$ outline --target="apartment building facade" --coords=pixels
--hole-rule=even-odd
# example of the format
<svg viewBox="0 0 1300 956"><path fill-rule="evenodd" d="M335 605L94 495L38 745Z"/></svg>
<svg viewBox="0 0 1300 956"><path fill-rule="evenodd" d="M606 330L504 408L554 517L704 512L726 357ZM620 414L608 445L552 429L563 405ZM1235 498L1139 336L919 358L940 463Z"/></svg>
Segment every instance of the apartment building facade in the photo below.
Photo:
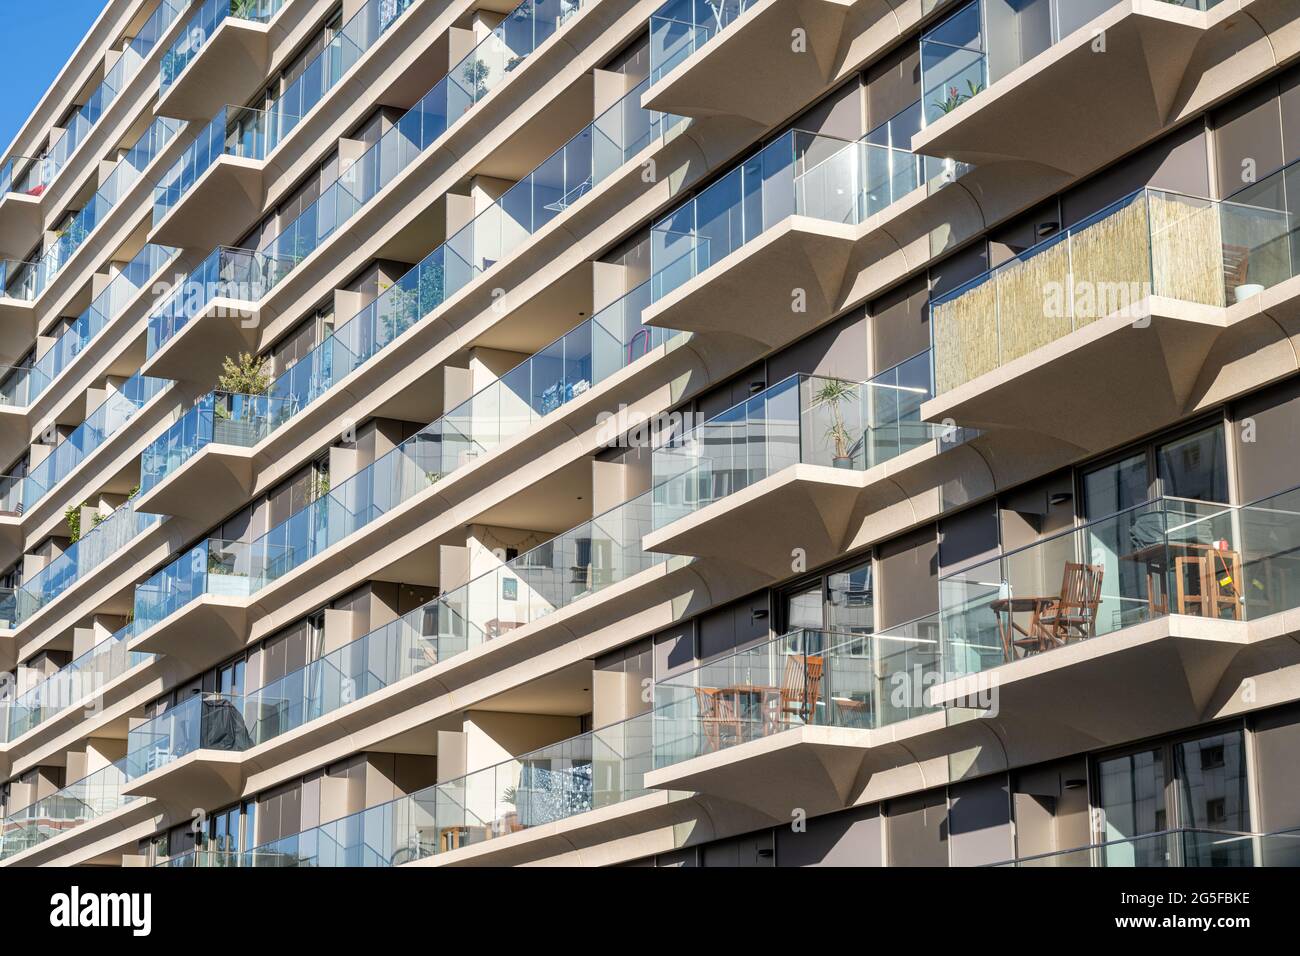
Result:
<svg viewBox="0 0 1300 956"><path fill-rule="evenodd" d="M1237 867L1299 864L1300 645L1300 7L1281 0L111 0L0 161L0 447L7 469L0 483L0 866L263 867L582 865Z"/></svg>

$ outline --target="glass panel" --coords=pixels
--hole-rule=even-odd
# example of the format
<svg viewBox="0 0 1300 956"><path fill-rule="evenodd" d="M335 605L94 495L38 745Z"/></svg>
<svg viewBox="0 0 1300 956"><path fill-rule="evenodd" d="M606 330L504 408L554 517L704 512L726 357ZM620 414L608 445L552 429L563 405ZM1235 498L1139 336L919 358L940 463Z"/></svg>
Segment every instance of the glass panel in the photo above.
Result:
<svg viewBox="0 0 1300 956"><path fill-rule="evenodd" d="M1122 840L1165 830L1169 822L1165 800L1166 782L1162 751L1155 749L1099 762L1099 807L1106 841ZM1103 852L1106 866L1146 866L1163 865L1168 848L1162 840L1149 843L1121 843L1105 847Z"/></svg>
<svg viewBox="0 0 1300 956"><path fill-rule="evenodd" d="M1228 478L1223 426L1217 425L1203 431L1160 445L1156 451L1157 469L1163 493L1170 496L1205 501L1226 501L1228 497Z"/></svg>
<svg viewBox="0 0 1300 956"><path fill-rule="evenodd" d="M1131 508L1147 500L1151 493L1146 456L1141 453L1087 473L1083 476L1084 512L1087 516L1101 517Z"/></svg>
<svg viewBox="0 0 1300 956"><path fill-rule="evenodd" d="M1245 832L1250 831L1250 814L1244 741L1240 730L1175 744L1174 749L1175 771L1178 780L1180 824L1196 828ZM1249 845L1238 844L1212 852L1250 853ZM1187 861L1196 865L1223 865L1218 862Z"/></svg>

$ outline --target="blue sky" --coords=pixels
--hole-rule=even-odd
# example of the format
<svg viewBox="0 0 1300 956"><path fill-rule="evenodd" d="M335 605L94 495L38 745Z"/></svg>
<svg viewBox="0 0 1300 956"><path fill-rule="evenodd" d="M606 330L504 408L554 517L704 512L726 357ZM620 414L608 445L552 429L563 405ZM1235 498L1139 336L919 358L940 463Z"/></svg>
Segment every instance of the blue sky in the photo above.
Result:
<svg viewBox="0 0 1300 956"><path fill-rule="evenodd" d="M0 20L7 26L0 30L0 134L0 150L6 148L105 5L107 0L0 0Z"/></svg>

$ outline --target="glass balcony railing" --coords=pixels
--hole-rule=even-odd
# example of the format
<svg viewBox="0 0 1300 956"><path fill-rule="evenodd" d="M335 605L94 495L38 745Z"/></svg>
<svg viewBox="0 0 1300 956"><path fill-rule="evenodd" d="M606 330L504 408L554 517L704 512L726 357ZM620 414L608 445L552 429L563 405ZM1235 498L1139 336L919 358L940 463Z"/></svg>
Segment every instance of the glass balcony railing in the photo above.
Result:
<svg viewBox="0 0 1300 956"><path fill-rule="evenodd" d="M673 333L640 325L640 316L647 303L648 288L645 283L513 369L420 432L443 444L435 472L440 477L522 434L546 416L672 337ZM210 443L251 448L282 425L298 407L292 399L270 395L252 396L213 392L206 395L144 451L142 458L142 490L153 488Z"/></svg>
<svg viewBox="0 0 1300 956"><path fill-rule="evenodd" d="M128 731L125 771L127 780L135 780L198 750L242 751L249 746L249 737L243 725L240 709L240 698L228 695L204 693L194 696Z"/></svg>
<svg viewBox="0 0 1300 956"><path fill-rule="evenodd" d="M103 402L38 464L32 468L24 482L23 501L24 510L29 509L60 481L64 478L153 398L171 386L171 381L146 377L137 372L121 386L121 390L111 390Z"/></svg>
<svg viewBox="0 0 1300 956"><path fill-rule="evenodd" d="M11 630L15 626L16 610L16 594L13 588L0 588L0 629Z"/></svg>
<svg viewBox="0 0 1300 956"><path fill-rule="evenodd" d="M36 801L30 806L7 817L0 824L0 861L41 844L89 821L117 810L133 799L122 793L128 779L124 760L104 767L51 795Z"/></svg>
<svg viewBox="0 0 1300 956"><path fill-rule="evenodd" d="M37 263L0 259L0 298L20 302L31 302L37 294L37 280L38 272Z"/></svg>
<svg viewBox="0 0 1300 956"><path fill-rule="evenodd" d="M268 139L264 149L267 154L297 127L298 121L308 113L391 27L415 0L367 0L302 70L300 74L267 110L277 118L266 125Z"/></svg>
<svg viewBox="0 0 1300 956"><path fill-rule="evenodd" d="M211 538L191 548L148 579L135 587L133 617L138 634L142 634L194 600L206 594L223 597L247 597L251 592L248 544Z"/></svg>
<svg viewBox="0 0 1300 956"><path fill-rule="evenodd" d="M421 606L268 685L247 694L243 700L243 720L254 745L262 743L495 638L665 560L640 548L640 536L647 528L644 495L556 537L492 571Z"/></svg>
<svg viewBox="0 0 1300 956"><path fill-rule="evenodd" d="M354 161L322 195L258 253L241 250L216 250L185 284L212 288L238 281L252 301L268 292L303 259L444 133L451 121L465 112L521 60L581 7L578 0L550 0L542 4L527 0L449 74L360 157ZM444 266L431 260L442 252L442 247L398 282L399 289L385 303L410 310L440 304L444 295ZM193 296L176 295L163 307L150 327L147 353L151 355L202 309ZM476 94L465 98L453 91L461 89L454 79L458 70L481 81ZM362 352L374 347L375 339L353 342ZM196 297L204 305L217 293L207 292ZM508 50L518 50L508 68L504 67ZM364 334L363 323L351 324L350 332ZM332 372L335 344L328 342ZM227 270L236 274L234 279L223 278ZM390 334L397 334L396 325L390 325Z"/></svg>
<svg viewBox="0 0 1300 956"><path fill-rule="evenodd" d="M57 671L15 697L7 707L8 717L4 724L4 742L13 741L61 713L84 701L89 701L110 683L129 671L154 659L153 655L128 651L127 646L134 633L134 627L128 624Z"/></svg>
<svg viewBox="0 0 1300 956"><path fill-rule="evenodd" d="M1162 498L1095 521L945 577L940 582L940 605L945 647L945 671L952 674L977 673L1082 640L1103 636L1170 613L1242 620L1247 602L1264 607L1271 588L1257 598L1243 589L1243 580L1265 581L1264 568L1252 571L1242 555L1248 515L1261 513L1259 508L1237 509L1224 505L1174 498ZM1285 561L1269 558L1270 573L1285 574ZM1270 530L1275 538L1286 526L1280 522ZM1291 520L1300 533L1300 521Z"/></svg>
<svg viewBox="0 0 1300 956"><path fill-rule="evenodd" d="M505 195L447 241L274 381L265 396L244 396L236 414L250 425L240 437L255 444L429 315L450 297L516 250L531 235L665 132L672 120L642 110L638 105L644 82L601 115ZM648 287L633 291L507 375L487 390L500 393L502 408L495 427L503 437L488 439L482 426L477 429L483 443L493 446L662 342L666 336L638 324L648 300ZM212 439L212 430L205 425L210 412L195 410L191 422L174 426L147 455L145 487L154 485ZM564 370L553 368L556 358L566 354ZM477 397L481 410L494 400L489 396ZM158 339L166 338L160 319ZM225 400L213 397L218 408Z"/></svg>
<svg viewBox="0 0 1300 956"><path fill-rule="evenodd" d="M42 158L38 157L15 156L0 166L0 196L13 192L19 194L38 197L44 192L47 179L41 170Z"/></svg>
<svg viewBox="0 0 1300 956"><path fill-rule="evenodd" d="M29 366L14 368L0 377L0 403L25 406L34 402L121 310L144 289L177 254L179 249L149 244L144 246L130 262L123 266L80 316L70 324L46 351Z"/></svg>
<svg viewBox="0 0 1300 956"><path fill-rule="evenodd" d="M152 357L194 318L198 316L218 297L254 304L273 287L292 267L294 263L245 250L222 246L217 248L179 284L148 319L146 345L147 355Z"/></svg>
<svg viewBox="0 0 1300 956"><path fill-rule="evenodd" d="M278 235L262 246L262 251L273 258L300 261L311 253L447 131L451 125L493 90L530 54L592 0L526 0L514 10L366 152L347 167L324 193Z"/></svg>
<svg viewBox="0 0 1300 956"><path fill-rule="evenodd" d="M760 0L669 0L650 17L650 81L657 82L728 27L745 12L757 4Z"/></svg>
<svg viewBox="0 0 1300 956"><path fill-rule="evenodd" d="M914 680L919 696L939 661L938 622L934 616L878 635L799 631L655 686L654 710L238 854L238 865L273 867L395 866L621 803L650 792L643 783L646 772L711 750L713 740L724 746L804 723L832 723L838 726L873 727L925 713L929 708L900 696L899 681ZM443 601L439 599L342 650L247 697L244 722L257 744L435 663L455 629L475 626L462 617L442 618L429 611ZM734 720L735 736L711 722L715 711L695 706L702 693L722 701L725 691L754 703ZM172 866L234 865L228 852L215 862L200 856L167 862ZM436 641L422 635L440 631Z"/></svg>
<svg viewBox="0 0 1300 956"><path fill-rule="evenodd" d="M325 824L240 854L239 865L261 867L374 867L393 866L566 819L577 814L623 802L647 792L642 781L652 761L652 716L645 714L552 745Z"/></svg>
<svg viewBox="0 0 1300 956"><path fill-rule="evenodd" d="M1020 858L995 865L1001 867L1121 868L1144 867L1294 867L1300 865L1300 831L1288 831L1263 834L1192 828L1164 831L1114 840L1073 849Z"/></svg>
<svg viewBox="0 0 1300 956"><path fill-rule="evenodd" d="M655 767L663 767L807 725L874 729L934 710L924 703L924 692L937 675L941 664L938 617L932 616L875 634L800 629L661 681L654 686L654 735ZM835 610L852 618L852 604ZM866 620L870 621L871 607L865 604Z"/></svg>
<svg viewBox="0 0 1300 956"><path fill-rule="evenodd" d="M39 159L32 161L13 159L0 174L0 191L11 191L40 196L67 163L116 97L137 74L159 40L188 4L187 0L162 0L154 12L119 55L101 83L75 112L58 138Z"/></svg>
<svg viewBox="0 0 1300 956"><path fill-rule="evenodd" d="M30 368L22 366L0 366L0 406L21 409L26 407L30 401Z"/></svg>
<svg viewBox="0 0 1300 956"><path fill-rule="evenodd" d="M141 460L141 491L148 491L194 456L199 450L212 443L251 448L288 418L291 408L287 402L276 402L265 396L253 396L215 391L206 394L178 420L144 450Z"/></svg>
<svg viewBox="0 0 1300 956"><path fill-rule="evenodd" d="M195 16L187 23L181 36L163 56L160 66L160 92L165 93L205 46L208 40L228 17L258 23L267 23L281 7L285 0L204 0Z"/></svg>
<svg viewBox="0 0 1300 956"><path fill-rule="evenodd" d="M1118 4L1120 0L1027 0L1011 3L1000 0L974 0L921 36L922 90L928 124L949 113L987 88ZM1221 0L1163 0L1167 3L1204 11L1216 7Z"/></svg>
<svg viewBox="0 0 1300 956"><path fill-rule="evenodd" d="M129 499L69 546L67 550L22 583L16 594L16 621L19 625L60 595L82 577L110 560L139 535L162 520L162 516L135 512Z"/></svg>
<svg viewBox="0 0 1300 956"><path fill-rule="evenodd" d="M1300 164L1294 164L1220 202L1150 188L1137 191L936 300L931 305L931 326L937 395L955 388L1099 319L1118 315L1141 319L1143 302L1151 295L1204 305L1225 306L1244 300L1296 275L1300 264L1297 217L1300 206Z"/></svg>
<svg viewBox="0 0 1300 956"><path fill-rule="evenodd" d="M197 136L154 188L152 222L156 226L218 159L223 156L260 160L264 159L282 135L279 127L292 119L281 113L229 106L221 108L216 116Z"/></svg>
<svg viewBox="0 0 1300 956"><path fill-rule="evenodd" d="M23 484L24 478L20 476L8 475L10 476L0 476L0 517L21 516L23 508Z"/></svg>
<svg viewBox="0 0 1300 956"><path fill-rule="evenodd" d="M954 179L964 169L946 161L916 156L910 152L911 137L920 127L919 103L913 105L855 142L795 129L787 132L655 224L651 230L652 299L659 300L787 218L797 215L840 224L859 224L928 182L936 187Z"/></svg>
<svg viewBox="0 0 1300 956"><path fill-rule="evenodd" d="M185 122L158 117L149 127L136 143L120 160L87 205L76 214L45 252L37 264L36 295L40 294L107 214L136 182L161 149L185 127Z"/></svg>
<svg viewBox="0 0 1300 956"><path fill-rule="evenodd" d="M943 428L920 420L920 405L930 397L929 354L923 353L863 383L799 374L786 378L652 452L655 528L664 526L797 463L857 470L866 470L940 437Z"/></svg>

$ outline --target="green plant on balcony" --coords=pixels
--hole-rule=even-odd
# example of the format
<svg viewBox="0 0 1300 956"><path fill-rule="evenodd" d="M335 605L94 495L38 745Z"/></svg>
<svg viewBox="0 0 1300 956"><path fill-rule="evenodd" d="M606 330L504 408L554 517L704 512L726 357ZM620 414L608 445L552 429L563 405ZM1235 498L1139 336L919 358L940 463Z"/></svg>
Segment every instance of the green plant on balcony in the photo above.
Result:
<svg viewBox="0 0 1300 956"><path fill-rule="evenodd" d="M242 19L252 19L257 16L260 0L231 0L230 12L232 16Z"/></svg>
<svg viewBox="0 0 1300 956"><path fill-rule="evenodd" d="M830 417L830 423L826 428L825 436L833 452L832 458L834 467L841 468L852 468L852 450L857 440L852 429L846 423L842 409L843 402L856 400L857 394L857 384L837 379L826 379L812 395L814 409L820 406L827 409Z"/></svg>
<svg viewBox="0 0 1300 956"><path fill-rule="evenodd" d="M962 93L955 85L947 88L946 97L934 103L935 107L944 114L948 114L965 102L983 91L983 85L972 80L967 80L968 92Z"/></svg>
<svg viewBox="0 0 1300 956"><path fill-rule="evenodd" d="M75 543L81 538L81 510L83 506L75 504L67 507L64 513L64 519L69 531L70 543Z"/></svg>
<svg viewBox="0 0 1300 956"><path fill-rule="evenodd" d="M379 342L385 344L391 341L412 325L419 319L419 290L395 284L381 285L379 291L380 301L377 305L379 330L382 334L379 338Z"/></svg>
<svg viewBox="0 0 1300 956"><path fill-rule="evenodd" d="M311 497L312 502L328 495L331 485L329 473L317 473L313 478L310 489Z"/></svg>
<svg viewBox="0 0 1300 956"><path fill-rule="evenodd" d="M463 69L462 74L466 84L466 89L470 91L474 102L479 102L488 92L486 82L490 72L490 68L487 63L479 59L475 59Z"/></svg>
<svg viewBox="0 0 1300 956"><path fill-rule="evenodd" d="M235 572L233 567L228 561L225 556L217 552L212 548L210 543L208 548L207 569L207 574L220 575L233 575Z"/></svg>
<svg viewBox="0 0 1300 956"><path fill-rule="evenodd" d="M267 359L263 356L255 356L251 353L241 352L234 358L228 356L224 358L221 373L218 378L218 389L232 394L255 395L263 394L271 385L271 376L266 367ZM230 416L227 410L226 417Z"/></svg>

